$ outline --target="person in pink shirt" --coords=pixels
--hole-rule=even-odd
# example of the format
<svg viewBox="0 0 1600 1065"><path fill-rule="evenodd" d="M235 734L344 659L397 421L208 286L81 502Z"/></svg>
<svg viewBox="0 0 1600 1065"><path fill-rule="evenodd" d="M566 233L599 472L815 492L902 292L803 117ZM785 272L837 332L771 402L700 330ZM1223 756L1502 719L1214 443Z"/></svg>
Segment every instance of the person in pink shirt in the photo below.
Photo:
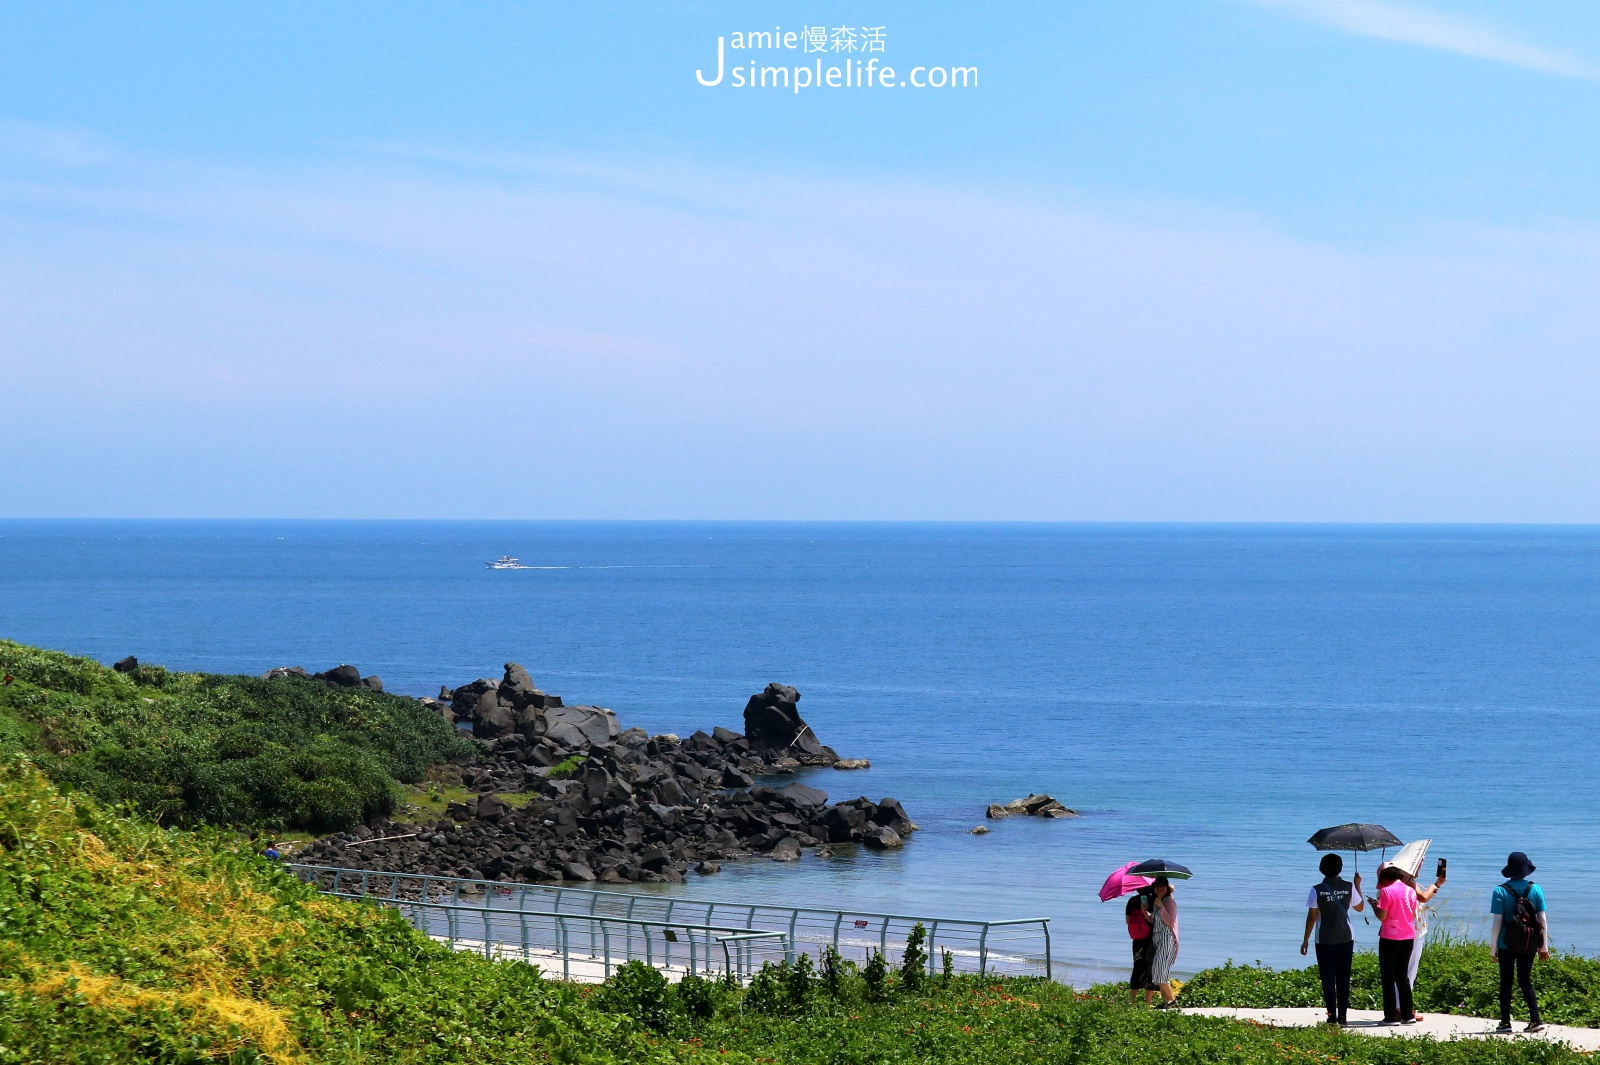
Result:
<svg viewBox="0 0 1600 1065"><path fill-rule="evenodd" d="M1379 868L1377 881L1379 889L1377 898L1372 900L1375 912L1381 920L1379 950L1380 977L1383 989L1384 1024L1415 1024L1419 1019L1414 1010L1412 988L1409 976L1409 964L1415 938L1415 920L1419 905L1435 895L1443 880L1420 892L1411 884L1400 868L1386 864Z"/></svg>

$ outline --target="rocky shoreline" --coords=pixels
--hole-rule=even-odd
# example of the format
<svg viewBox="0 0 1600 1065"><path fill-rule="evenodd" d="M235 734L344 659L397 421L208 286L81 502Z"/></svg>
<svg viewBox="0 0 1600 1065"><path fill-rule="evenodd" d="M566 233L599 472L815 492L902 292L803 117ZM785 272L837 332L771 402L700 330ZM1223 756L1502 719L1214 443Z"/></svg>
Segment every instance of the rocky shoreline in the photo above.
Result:
<svg viewBox="0 0 1600 1065"><path fill-rule="evenodd" d="M804 767L841 765L838 754L822 743L798 712L799 691L776 683L750 698L744 710L744 734L720 727L681 739L621 726L612 710L591 706L570 706L538 689L522 666L507 662L501 680L481 679L423 700L458 728L469 724L481 748L444 770L478 797L450 804L446 818L420 825L383 821L318 840L295 853L300 862L434 875L530 882L681 882L689 871L716 872L724 860L765 856L777 861L797 861L806 850L829 857L834 846L857 844L878 850L897 849L917 827L897 800L857 798L829 804L826 792L799 782L766 782ZM382 682L345 666L314 675L296 667L270 670L267 677L297 677L334 685L378 687Z"/></svg>

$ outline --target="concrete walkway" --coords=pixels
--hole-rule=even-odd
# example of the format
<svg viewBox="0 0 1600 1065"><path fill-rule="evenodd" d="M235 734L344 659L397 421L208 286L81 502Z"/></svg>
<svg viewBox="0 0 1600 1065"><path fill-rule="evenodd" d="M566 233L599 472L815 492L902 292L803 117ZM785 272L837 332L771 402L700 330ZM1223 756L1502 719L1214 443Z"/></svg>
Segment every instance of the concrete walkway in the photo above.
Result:
<svg viewBox="0 0 1600 1065"><path fill-rule="evenodd" d="M1600 1029L1550 1025L1541 1034L1523 1035L1524 1022L1516 1022L1511 1036L1495 1034L1496 1020L1432 1013L1427 1013L1422 1021L1414 1025L1383 1026L1381 1012L1352 1010L1349 1015L1351 1024L1345 1031L1374 1036L1403 1037L1429 1036L1441 1041L1475 1038L1506 1039L1533 1039L1566 1043L1578 1050L1600 1051ZM1325 1020L1326 1012L1320 1008L1247 1009L1231 1008L1193 1008L1180 1011L1188 1015L1224 1017L1280 1028L1304 1028L1316 1026Z"/></svg>

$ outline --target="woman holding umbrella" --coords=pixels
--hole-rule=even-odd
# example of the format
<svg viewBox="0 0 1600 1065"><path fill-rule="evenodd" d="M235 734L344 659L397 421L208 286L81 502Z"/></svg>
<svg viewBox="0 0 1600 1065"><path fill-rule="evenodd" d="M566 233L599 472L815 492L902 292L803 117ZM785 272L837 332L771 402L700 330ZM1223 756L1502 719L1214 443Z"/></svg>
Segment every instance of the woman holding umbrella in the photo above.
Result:
<svg viewBox="0 0 1600 1065"><path fill-rule="evenodd" d="M1151 918L1150 979L1161 993L1163 1001L1157 1008L1171 1008L1176 998L1171 986L1171 969L1179 950L1178 927L1178 913L1171 882L1166 876L1158 876L1151 887L1153 906Z"/></svg>

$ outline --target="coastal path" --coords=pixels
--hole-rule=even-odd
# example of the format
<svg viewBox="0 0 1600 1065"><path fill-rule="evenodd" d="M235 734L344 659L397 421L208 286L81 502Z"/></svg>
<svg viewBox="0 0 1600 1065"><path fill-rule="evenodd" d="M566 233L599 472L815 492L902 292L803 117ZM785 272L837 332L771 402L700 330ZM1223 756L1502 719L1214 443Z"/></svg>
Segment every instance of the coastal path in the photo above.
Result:
<svg viewBox="0 0 1600 1065"><path fill-rule="evenodd" d="M802 952L818 961L829 946L857 964L880 952L891 967L899 967L907 937L918 922L925 928L928 972L940 972L947 955L954 972L1055 977L1048 918L992 921L699 900L661 892L617 892L550 884L525 884L290 863L285 868L330 896L393 907L415 927L439 942L489 956L526 960L573 981L605 980L618 965L640 959L675 978L687 973L729 973L746 980L766 961L793 960Z"/></svg>
<svg viewBox="0 0 1600 1065"><path fill-rule="evenodd" d="M1498 1020L1434 1013L1427 1013L1422 1021L1414 1025L1382 1025L1382 1012L1351 1010L1348 1032L1378 1037L1414 1037L1429 1036L1440 1042L1474 1038L1501 1040L1537 1040L1568 1043L1574 1049L1591 1052L1600 1051L1600 1029L1565 1026L1550 1024L1543 1033L1522 1034L1523 1022L1518 1022L1512 1035L1494 1033ZM1183 1008L1186 1015L1222 1017L1278 1028L1311 1028L1323 1022L1327 1013L1320 1008L1247 1009L1246 1008Z"/></svg>

